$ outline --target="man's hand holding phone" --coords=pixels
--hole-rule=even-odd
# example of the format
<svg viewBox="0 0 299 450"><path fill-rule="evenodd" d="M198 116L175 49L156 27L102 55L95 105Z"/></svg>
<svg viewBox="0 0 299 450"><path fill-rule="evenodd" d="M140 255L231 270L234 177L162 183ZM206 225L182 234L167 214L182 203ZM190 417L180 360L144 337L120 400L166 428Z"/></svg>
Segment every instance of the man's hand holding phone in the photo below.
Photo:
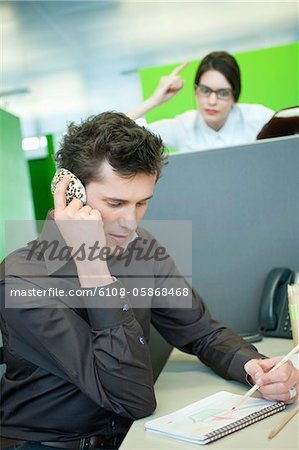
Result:
<svg viewBox="0 0 299 450"><path fill-rule="evenodd" d="M81 286L85 287L100 286L112 283L113 281L105 260L96 258L89 259L90 249L95 248L99 249L106 246L106 239L101 215L99 211L87 205L83 206L82 202L77 198L73 198L67 206L66 193L71 177L65 176L56 186L54 193L54 215L55 221L66 243L72 250L72 254L80 253L81 257L73 259L76 265Z"/></svg>

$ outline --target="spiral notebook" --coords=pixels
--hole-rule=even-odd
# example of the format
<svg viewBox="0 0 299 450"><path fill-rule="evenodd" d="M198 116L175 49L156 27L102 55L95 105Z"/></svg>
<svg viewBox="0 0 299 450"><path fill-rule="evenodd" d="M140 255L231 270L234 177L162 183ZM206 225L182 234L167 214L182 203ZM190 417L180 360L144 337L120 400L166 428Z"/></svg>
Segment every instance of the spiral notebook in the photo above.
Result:
<svg viewBox="0 0 299 450"><path fill-rule="evenodd" d="M162 435L199 444L206 444L214 441L248 426L267 417L285 409L285 404L282 402L273 402L258 398L249 398L238 408L234 411L230 411L231 408L241 396L224 391L215 394L165 416L150 421L145 424L145 429Z"/></svg>

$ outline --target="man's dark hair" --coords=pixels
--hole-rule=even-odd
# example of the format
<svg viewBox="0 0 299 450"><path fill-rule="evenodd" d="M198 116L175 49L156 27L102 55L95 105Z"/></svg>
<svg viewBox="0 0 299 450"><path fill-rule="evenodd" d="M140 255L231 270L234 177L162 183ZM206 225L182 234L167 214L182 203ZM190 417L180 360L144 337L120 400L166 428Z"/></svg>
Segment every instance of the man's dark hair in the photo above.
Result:
<svg viewBox="0 0 299 450"><path fill-rule="evenodd" d="M217 51L206 55L199 65L196 74L194 83L197 87L200 83L200 79L204 73L210 70L215 70L221 73L227 80L230 84L232 88L234 98L237 103L240 95L241 89L241 78L240 69L238 64L235 58L230 54L224 51Z"/></svg>
<svg viewBox="0 0 299 450"><path fill-rule="evenodd" d="M90 117L78 125L71 123L66 134L62 140L61 147L56 156L58 167L68 169L78 177L84 185L92 181L102 181L101 166L106 161L110 164L114 171L121 176L129 178L139 173L143 173L151 175L157 174L157 180L161 173L162 168L166 162L163 143L160 137L154 134L144 127L139 126L124 114L115 112L105 112L98 115Z"/></svg>

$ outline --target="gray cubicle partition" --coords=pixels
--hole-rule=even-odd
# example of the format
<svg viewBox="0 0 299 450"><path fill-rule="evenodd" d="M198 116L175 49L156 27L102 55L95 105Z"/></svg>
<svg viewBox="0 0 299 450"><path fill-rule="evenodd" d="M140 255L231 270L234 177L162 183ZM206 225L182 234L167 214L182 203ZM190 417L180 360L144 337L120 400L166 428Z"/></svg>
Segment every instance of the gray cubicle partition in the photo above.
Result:
<svg viewBox="0 0 299 450"><path fill-rule="evenodd" d="M286 266L295 271L299 271L299 228L298 224L299 198L299 138L295 136L257 142L253 144L186 154L170 155L169 163L157 185L154 197L151 202L145 219L192 220L193 257L192 279L193 285L202 295L214 317L228 325L237 332L252 332L258 330L258 315L262 289L267 273L274 267Z"/></svg>

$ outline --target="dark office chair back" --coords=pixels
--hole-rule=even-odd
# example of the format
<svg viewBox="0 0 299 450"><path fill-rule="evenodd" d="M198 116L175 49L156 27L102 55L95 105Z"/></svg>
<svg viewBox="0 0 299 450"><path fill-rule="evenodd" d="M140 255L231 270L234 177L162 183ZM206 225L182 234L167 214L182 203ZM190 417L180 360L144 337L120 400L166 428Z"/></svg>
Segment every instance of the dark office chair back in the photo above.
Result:
<svg viewBox="0 0 299 450"><path fill-rule="evenodd" d="M293 107L281 110L272 117L269 122L265 124L261 131L259 133L257 137L258 140L292 135L299 134L299 107Z"/></svg>

